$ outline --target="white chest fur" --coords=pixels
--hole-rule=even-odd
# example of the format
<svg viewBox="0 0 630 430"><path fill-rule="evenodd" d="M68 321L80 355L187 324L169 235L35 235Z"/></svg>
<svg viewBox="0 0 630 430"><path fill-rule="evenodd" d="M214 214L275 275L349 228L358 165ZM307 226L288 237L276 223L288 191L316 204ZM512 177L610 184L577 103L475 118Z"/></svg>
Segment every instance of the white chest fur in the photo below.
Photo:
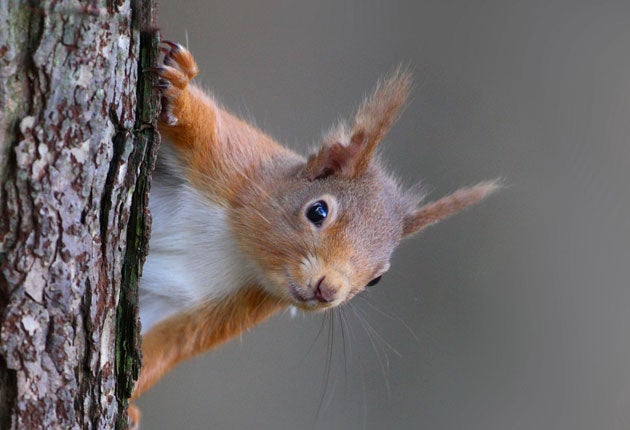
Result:
<svg viewBox="0 0 630 430"><path fill-rule="evenodd" d="M140 313L143 334L159 321L193 306L226 295L254 279L254 271L249 261L241 252L230 231L225 208L209 201L185 183L160 178L157 174L152 185L149 207L152 213L153 221L149 255L144 265L139 291Z"/></svg>

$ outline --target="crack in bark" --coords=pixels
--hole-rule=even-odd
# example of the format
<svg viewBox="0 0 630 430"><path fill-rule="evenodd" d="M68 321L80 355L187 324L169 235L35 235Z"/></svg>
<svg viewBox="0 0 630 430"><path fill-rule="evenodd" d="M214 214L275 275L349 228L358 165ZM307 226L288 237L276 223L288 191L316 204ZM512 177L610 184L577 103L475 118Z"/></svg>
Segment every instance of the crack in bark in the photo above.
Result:
<svg viewBox="0 0 630 430"><path fill-rule="evenodd" d="M120 124L116 115L112 110L109 110L109 117L117 131L112 140L113 153L100 201L100 226L101 238L106 238L108 229L110 227L109 218L109 214L111 209L114 186L119 169L119 165L122 161L122 152L121 148L124 144L125 139L121 139ZM107 242L101 241L101 253L107 254Z"/></svg>
<svg viewBox="0 0 630 430"><path fill-rule="evenodd" d="M155 166L159 141L156 121L160 105L158 96L153 90L153 77L141 72L148 67L155 65L157 60L157 46L159 39L157 32L150 29L155 27L158 8L151 1L143 8L135 8L132 17L132 27L142 29L140 43L141 48L137 66L139 73L137 91L137 108L134 129L135 150L131 158L141 167L132 197L132 208L137 209L130 214L125 259L123 267L123 283L129 289L122 289L117 311L116 322L118 335L116 347L116 367L119 380L117 387L117 398L127 399L133 391L133 385L129 382L137 379L140 367L140 345L137 286L141 271L142 264L137 264L138 259L143 263L148 251L148 247L151 219L148 210L148 194L150 186L150 176L142 172L152 172ZM127 406L127 401L120 404L120 412L116 428L126 428L126 418L123 412Z"/></svg>
<svg viewBox="0 0 630 430"><path fill-rule="evenodd" d="M16 390L17 382L16 371L8 369L6 362L0 354L0 387L4 387L6 388L0 391L0 428L5 429L10 428L11 418L11 411L14 406L16 395Z"/></svg>

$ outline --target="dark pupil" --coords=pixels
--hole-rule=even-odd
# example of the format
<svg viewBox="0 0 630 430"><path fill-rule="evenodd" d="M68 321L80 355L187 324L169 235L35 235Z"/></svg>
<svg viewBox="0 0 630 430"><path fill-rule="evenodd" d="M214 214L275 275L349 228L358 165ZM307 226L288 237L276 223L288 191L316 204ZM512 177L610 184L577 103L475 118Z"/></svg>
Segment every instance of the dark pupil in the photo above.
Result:
<svg viewBox="0 0 630 430"><path fill-rule="evenodd" d="M311 222L317 226L321 225L328 214L328 207L324 201L319 201L312 204L309 208L306 215Z"/></svg>
<svg viewBox="0 0 630 430"><path fill-rule="evenodd" d="M369 287L376 285L381 279L382 276L379 276L370 281L367 285Z"/></svg>

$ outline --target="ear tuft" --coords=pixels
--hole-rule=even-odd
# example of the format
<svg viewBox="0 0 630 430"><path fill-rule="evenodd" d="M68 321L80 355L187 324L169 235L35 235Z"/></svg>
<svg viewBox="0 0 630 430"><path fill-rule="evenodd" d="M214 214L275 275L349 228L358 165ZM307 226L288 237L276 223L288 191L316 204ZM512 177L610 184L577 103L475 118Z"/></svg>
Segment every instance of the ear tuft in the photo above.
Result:
<svg viewBox="0 0 630 430"><path fill-rule="evenodd" d="M317 154L310 156L303 174L310 179L319 179L334 174L340 174L347 177L356 177L367 169L377 146L397 119L401 109L405 104L409 94L412 80L410 71L400 66L387 78L379 82L370 97L366 98L359 108L350 131L342 124L337 127L327 135L321 148Z"/></svg>
<svg viewBox="0 0 630 430"><path fill-rule="evenodd" d="M499 179L491 181L483 182L471 187L462 188L449 195L442 198L434 202L426 204L407 215L404 221L403 236L408 236L419 232L423 230L427 227L440 221L460 211L469 206L477 203L484 199L491 194L502 187Z"/></svg>
<svg viewBox="0 0 630 430"><path fill-rule="evenodd" d="M358 175L367 168L377 146L396 121L402 109L406 104L412 85L412 76L410 71L402 66L398 66L389 77L379 82L372 94L362 103L355 116L351 134L350 141L361 145L360 157L356 160L355 171Z"/></svg>

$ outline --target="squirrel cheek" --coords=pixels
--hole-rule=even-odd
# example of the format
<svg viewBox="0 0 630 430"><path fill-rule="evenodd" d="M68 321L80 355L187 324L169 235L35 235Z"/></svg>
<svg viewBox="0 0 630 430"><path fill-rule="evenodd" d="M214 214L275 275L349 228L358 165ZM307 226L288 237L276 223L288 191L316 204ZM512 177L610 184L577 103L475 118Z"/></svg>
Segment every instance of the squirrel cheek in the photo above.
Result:
<svg viewBox="0 0 630 430"><path fill-rule="evenodd" d="M277 270L264 270L260 282L264 289L275 297L282 299L291 301L291 295L287 288L289 281L283 271Z"/></svg>

